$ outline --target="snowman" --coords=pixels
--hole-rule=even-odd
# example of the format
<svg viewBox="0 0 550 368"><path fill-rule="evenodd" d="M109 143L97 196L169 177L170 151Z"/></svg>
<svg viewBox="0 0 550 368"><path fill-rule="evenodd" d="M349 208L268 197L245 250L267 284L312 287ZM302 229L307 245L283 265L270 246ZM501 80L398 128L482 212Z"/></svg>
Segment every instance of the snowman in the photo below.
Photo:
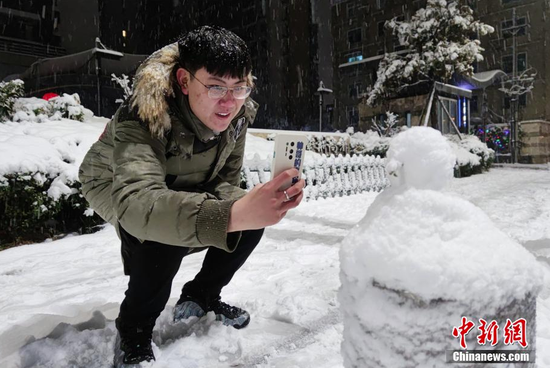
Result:
<svg viewBox="0 0 550 368"><path fill-rule="evenodd" d="M528 251L497 228L483 211L470 202L442 190L452 178L456 159L445 138L435 129L424 127L415 127L402 132L391 141L387 156L386 170L392 185L379 195L369 208L365 216L350 232L343 241L340 253L341 266L339 299L344 318L344 339L342 346L345 367L389 367L443 367L452 362L463 362L453 366L478 368L486 365L470 361L482 350L535 350L536 297L541 287L542 273L536 260ZM498 364L498 367L531 367L533 363Z"/></svg>

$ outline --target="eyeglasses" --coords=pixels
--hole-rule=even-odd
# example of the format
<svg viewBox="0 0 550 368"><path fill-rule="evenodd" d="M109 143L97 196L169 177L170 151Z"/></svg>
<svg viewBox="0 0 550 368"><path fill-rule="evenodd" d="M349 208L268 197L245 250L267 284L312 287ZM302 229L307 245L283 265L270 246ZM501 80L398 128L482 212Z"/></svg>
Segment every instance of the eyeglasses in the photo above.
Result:
<svg viewBox="0 0 550 368"><path fill-rule="evenodd" d="M208 89L208 96L212 99L221 99L226 95L229 90L235 99L245 99L251 94L252 88L248 86L227 87L223 86L213 85L206 85L199 80L194 74L190 73L201 85Z"/></svg>

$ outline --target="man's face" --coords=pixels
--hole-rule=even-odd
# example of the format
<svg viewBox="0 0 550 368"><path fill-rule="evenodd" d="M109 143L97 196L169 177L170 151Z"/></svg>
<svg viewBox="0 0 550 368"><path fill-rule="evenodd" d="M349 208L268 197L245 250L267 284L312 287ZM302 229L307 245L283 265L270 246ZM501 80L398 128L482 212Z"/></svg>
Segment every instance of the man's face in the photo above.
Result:
<svg viewBox="0 0 550 368"><path fill-rule="evenodd" d="M229 90L224 97L219 99L213 99L208 96L208 89L203 85L210 86L218 86L229 87L246 86L246 81L242 79L215 76L207 72L205 68L197 69L194 79L185 69L181 68L177 70L177 78L182 92L188 96L191 109L201 122L213 131L220 132L225 131L229 126L233 118L237 115L244 103L246 99L235 99Z"/></svg>

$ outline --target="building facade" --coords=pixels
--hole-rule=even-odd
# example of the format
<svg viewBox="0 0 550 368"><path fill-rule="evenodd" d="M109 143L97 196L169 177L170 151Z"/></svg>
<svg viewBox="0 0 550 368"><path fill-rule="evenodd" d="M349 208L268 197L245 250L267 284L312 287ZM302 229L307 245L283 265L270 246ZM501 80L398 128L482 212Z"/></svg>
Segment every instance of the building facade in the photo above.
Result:
<svg viewBox="0 0 550 368"><path fill-rule="evenodd" d="M129 2L121 0L100 0L101 16L101 39L110 48L137 54L147 54L177 39L182 34L202 25L216 25L229 29L243 38L250 47L256 86L253 96L261 105L255 124L259 128L277 128L310 129L317 125L318 116L316 91L318 87L320 64L330 65L330 60L324 58L321 62L318 53L318 29L325 29L323 40L332 45L331 40L326 38L329 21L320 25L319 18L315 24L314 10L321 7L327 14L328 0L317 1L313 3L308 0L301 1L285 0L272 1L266 0L230 0L222 2L208 2L201 0L166 0ZM316 3L326 3L325 8Z"/></svg>

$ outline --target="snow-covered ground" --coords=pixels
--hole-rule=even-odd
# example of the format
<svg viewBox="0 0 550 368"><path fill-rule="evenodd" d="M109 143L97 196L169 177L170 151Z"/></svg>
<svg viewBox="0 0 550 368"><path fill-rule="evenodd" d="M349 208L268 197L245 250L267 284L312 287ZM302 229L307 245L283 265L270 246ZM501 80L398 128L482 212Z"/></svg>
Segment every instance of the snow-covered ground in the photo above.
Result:
<svg viewBox="0 0 550 368"><path fill-rule="evenodd" d="M183 333L170 323L171 310L179 295L179 288L198 271L203 255L199 253L185 258L176 279L168 306L157 323L157 361L150 367L301 367L334 368L343 366L340 350L343 328L337 300L340 268L338 254L341 240L363 216L377 194L367 193L359 195L307 202L290 212L284 220L267 230L259 246L222 294L223 299L248 309L252 316L251 324L244 330L230 329L208 320ZM115 332L113 320L116 316L128 279L123 275L119 252L119 242L112 226L108 227L92 235L70 236L57 241L27 245L0 252L0 288L3 296L0 301L0 367L108 367L112 360ZM483 209L500 229L535 254L545 269L545 286L538 301L537 334L537 366L550 368L550 171L534 170L494 169L489 173L461 179L454 179L446 190L458 194Z"/></svg>

